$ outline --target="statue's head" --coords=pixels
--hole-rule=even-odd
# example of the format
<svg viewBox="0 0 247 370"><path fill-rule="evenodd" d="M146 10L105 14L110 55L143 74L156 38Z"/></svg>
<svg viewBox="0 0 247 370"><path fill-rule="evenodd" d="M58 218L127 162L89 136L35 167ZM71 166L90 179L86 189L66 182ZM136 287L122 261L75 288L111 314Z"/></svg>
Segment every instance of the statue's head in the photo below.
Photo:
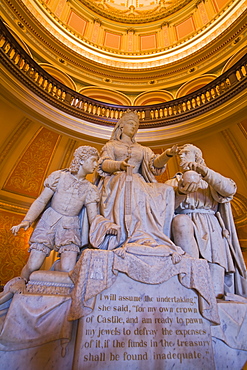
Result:
<svg viewBox="0 0 247 370"><path fill-rule="evenodd" d="M99 154L96 148L89 146L81 146L77 148L74 153L74 157L70 165L69 169L72 174L77 174L77 173L79 170L80 166L83 162L84 161L90 157L99 157Z"/></svg>
<svg viewBox="0 0 247 370"><path fill-rule="evenodd" d="M206 165L204 160L202 156L202 151L197 147L191 144L186 144L179 148L178 156L180 157L180 166L181 166L186 162L195 162L201 164L205 166Z"/></svg>
<svg viewBox="0 0 247 370"><path fill-rule="evenodd" d="M117 123L113 131L111 136L111 140L121 140L123 129L126 123L127 123L130 121L135 121L135 129L131 138L134 143L135 141L134 137L139 127L139 118L137 113L136 112L136 111L127 110L122 116Z"/></svg>

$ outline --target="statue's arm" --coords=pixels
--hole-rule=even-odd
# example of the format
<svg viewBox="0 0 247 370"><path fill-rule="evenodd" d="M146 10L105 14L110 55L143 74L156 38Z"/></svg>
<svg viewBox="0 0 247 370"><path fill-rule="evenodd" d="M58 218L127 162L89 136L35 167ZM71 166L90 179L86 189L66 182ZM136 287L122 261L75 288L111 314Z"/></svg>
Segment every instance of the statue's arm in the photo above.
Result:
<svg viewBox="0 0 247 370"><path fill-rule="evenodd" d="M101 166L101 167L104 172L113 173L119 171L127 171L128 166L129 167L134 167L129 164L128 163L129 158L128 157L123 161L119 161L107 160L109 159L104 160Z"/></svg>
<svg viewBox="0 0 247 370"><path fill-rule="evenodd" d="M89 224L91 225L93 221L98 214L98 209L97 202L91 202L93 203L86 204L87 216L88 216Z"/></svg>
<svg viewBox="0 0 247 370"><path fill-rule="evenodd" d="M105 176L110 173L110 174L115 172L120 171L120 166L121 162L115 160L114 147L114 143L110 142L108 142L102 149L99 161L99 167L98 171L100 175L104 177Z"/></svg>
<svg viewBox="0 0 247 370"><path fill-rule="evenodd" d="M113 173L122 169L120 167L121 163L121 162L113 160L107 159L106 159L102 162L101 167L104 172Z"/></svg>
<svg viewBox="0 0 247 370"><path fill-rule="evenodd" d="M98 211L98 207L96 202L94 202L86 205L88 219L89 221L90 226L92 223L96 218L99 214ZM118 226L112 222L108 221L110 225L105 234L108 235L108 234L115 235L117 236L119 231L119 226ZM101 217L102 219L102 216Z"/></svg>
<svg viewBox="0 0 247 370"><path fill-rule="evenodd" d="M177 154L178 150L178 145L173 145L172 147L167 149L161 154L155 158L153 163L156 168L160 168L164 167L171 157L172 157Z"/></svg>
<svg viewBox="0 0 247 370"><path fill-rule="evenodd" d="M237 191L237 187L235 183L232 179L228 178L227 178L216 172L208 168L207 167L206 174L203 178L217 193L224 197L229 197L233 196L236 192Z"/></svg>
<svg viewBox="0 0 247 370"><path fill-rule="evenodd" d="M115 143L111 142L105 145L102 150L101 156L99 162L99 172L101 176L105 173L111 173L109 174L119 171L127 171L127 168L132 166L128 163L129 157L128 157L122 161L119 161L115 160Z"/></svg>
<svg viewBox="0 0 247 370"><path fill-rule="evenodd" d="M45 188L41 194L33 203L29 209L23 221L18 225L12 227L11 230L15 236L18 232L20 228L25 228L23 229L27 230L31 224L35 221L45 208L47 204L55 192L46 186Z"/></svg>
<svg viewBox="0 0 247 370"><path fill-rule="evenodd" d="M201 164L194 162L190 162L185 164L186 168L198 172L202 177L220 196L225 197L233 196L236 192L237 188L235 183L232 179L224 177L224 176Z"/></svg>

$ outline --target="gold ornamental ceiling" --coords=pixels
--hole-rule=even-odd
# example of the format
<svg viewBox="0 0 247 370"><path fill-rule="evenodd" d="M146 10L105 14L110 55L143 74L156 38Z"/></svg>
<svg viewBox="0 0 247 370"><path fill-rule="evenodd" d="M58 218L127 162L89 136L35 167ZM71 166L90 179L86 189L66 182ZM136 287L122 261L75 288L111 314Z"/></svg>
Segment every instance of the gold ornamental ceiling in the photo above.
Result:
<svg viewBox="0 0 247 370"><path fill-rule="evenodd" d="M246 43L246 18L247 8L245 0L142 0L4 0L2 7L4 20L20 39L27 45L38 62L49 64L72 79L78 92L88 86L94 86L137 95L146 91L164 89L174 96L176 90L189 80L208 74L218 76L229 59L235 55Z"/></svg>
<svg viewBox="0 0 247 370"><path fill-rule="evenodd" d="M121 23L129 24L145 23L161 19L176 12L193 0L145 0L85 0L79 0L81 3L99 15Z"/></svg>
<svg viewBox="0 0 247 370"><path fill-rule="evenodd" d="M76 54L93 62L112 68L135 70L143 70L163 67L192 55L202 48L206 48L232 25L246 10L246 2L242 0L215 0L199 1L158 0L150 1L128 0L124 1L118 0L45 0L20 0L16 2L25 5L31 16L36 18L36 22L40 23L52 37Z"/></svg>

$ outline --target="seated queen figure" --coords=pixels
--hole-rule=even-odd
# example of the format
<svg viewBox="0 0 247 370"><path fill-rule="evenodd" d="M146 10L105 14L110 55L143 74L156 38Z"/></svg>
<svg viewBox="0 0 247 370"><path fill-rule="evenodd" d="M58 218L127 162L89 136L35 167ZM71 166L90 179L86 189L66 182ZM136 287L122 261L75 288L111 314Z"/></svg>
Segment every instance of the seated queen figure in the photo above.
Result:
<svg viewBox="0 0 247 370"><path fill-rule="evenodd" d="M168 255L178 251L182 254L185 253L171 241L169 237L170 233L170 228L174 210L174 193L172 187L157 182L154 175L159 175L165 171L167 160L176 153L176 149L171 148L160 155L155 155L150 148L143 146L135 142L135 135L139 126L139 119L137 114L132 111L127 111L117 123L114 129L110 140L102 149L99 161L99 168L98 172L101 178L98 186L101 192L100 209L101 215L120 226L120 234L117 238L112 237L112 242L105 248L114 249L123 246L142 246L142 249L153 247L164 246L169 250Z"/></svg>

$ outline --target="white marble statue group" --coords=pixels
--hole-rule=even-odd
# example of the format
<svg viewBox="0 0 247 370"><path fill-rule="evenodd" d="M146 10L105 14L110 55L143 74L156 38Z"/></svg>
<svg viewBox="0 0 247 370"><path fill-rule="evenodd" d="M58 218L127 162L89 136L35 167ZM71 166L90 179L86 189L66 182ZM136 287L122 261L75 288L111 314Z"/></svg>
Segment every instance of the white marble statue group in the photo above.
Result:
<svg viewBox="0 0 247 370"><path fill-rule="evenodd" d="M82 146L77 149L69 169L55 171L45 180L44 189L40 196L34 201L22 222L10 230L15 234L22 228L27 229L35 220L39 220L30 239L30 256L21 273L24 285L32 272L39 269L46 258L53 249L59 253L60 259L56 269L67 272L72 271L83 247L113 250L121 256L128 248L138 249L144 254L154 254L162 250L165 256L171 256L173 264L179 263L185 255L196 259L202 258L208 261L216 297L231 293L247 297L246 278L246 269L236 233L231 211L230 203L236 191L236 186L233 181L212 170L206 166L200 149L190 144L179 146L175 145L156 156L151 149L136 143L135 137L139 124L138 116L134 111L125 113L115 126L110 140L104 146L99 157L97 149L87 146ZM181 171L164 184L156 181L155 176L165 172L167 161L174 156L179 156ZM86 175L97 171L97 178L94 185L86 179Z"/></svg>

